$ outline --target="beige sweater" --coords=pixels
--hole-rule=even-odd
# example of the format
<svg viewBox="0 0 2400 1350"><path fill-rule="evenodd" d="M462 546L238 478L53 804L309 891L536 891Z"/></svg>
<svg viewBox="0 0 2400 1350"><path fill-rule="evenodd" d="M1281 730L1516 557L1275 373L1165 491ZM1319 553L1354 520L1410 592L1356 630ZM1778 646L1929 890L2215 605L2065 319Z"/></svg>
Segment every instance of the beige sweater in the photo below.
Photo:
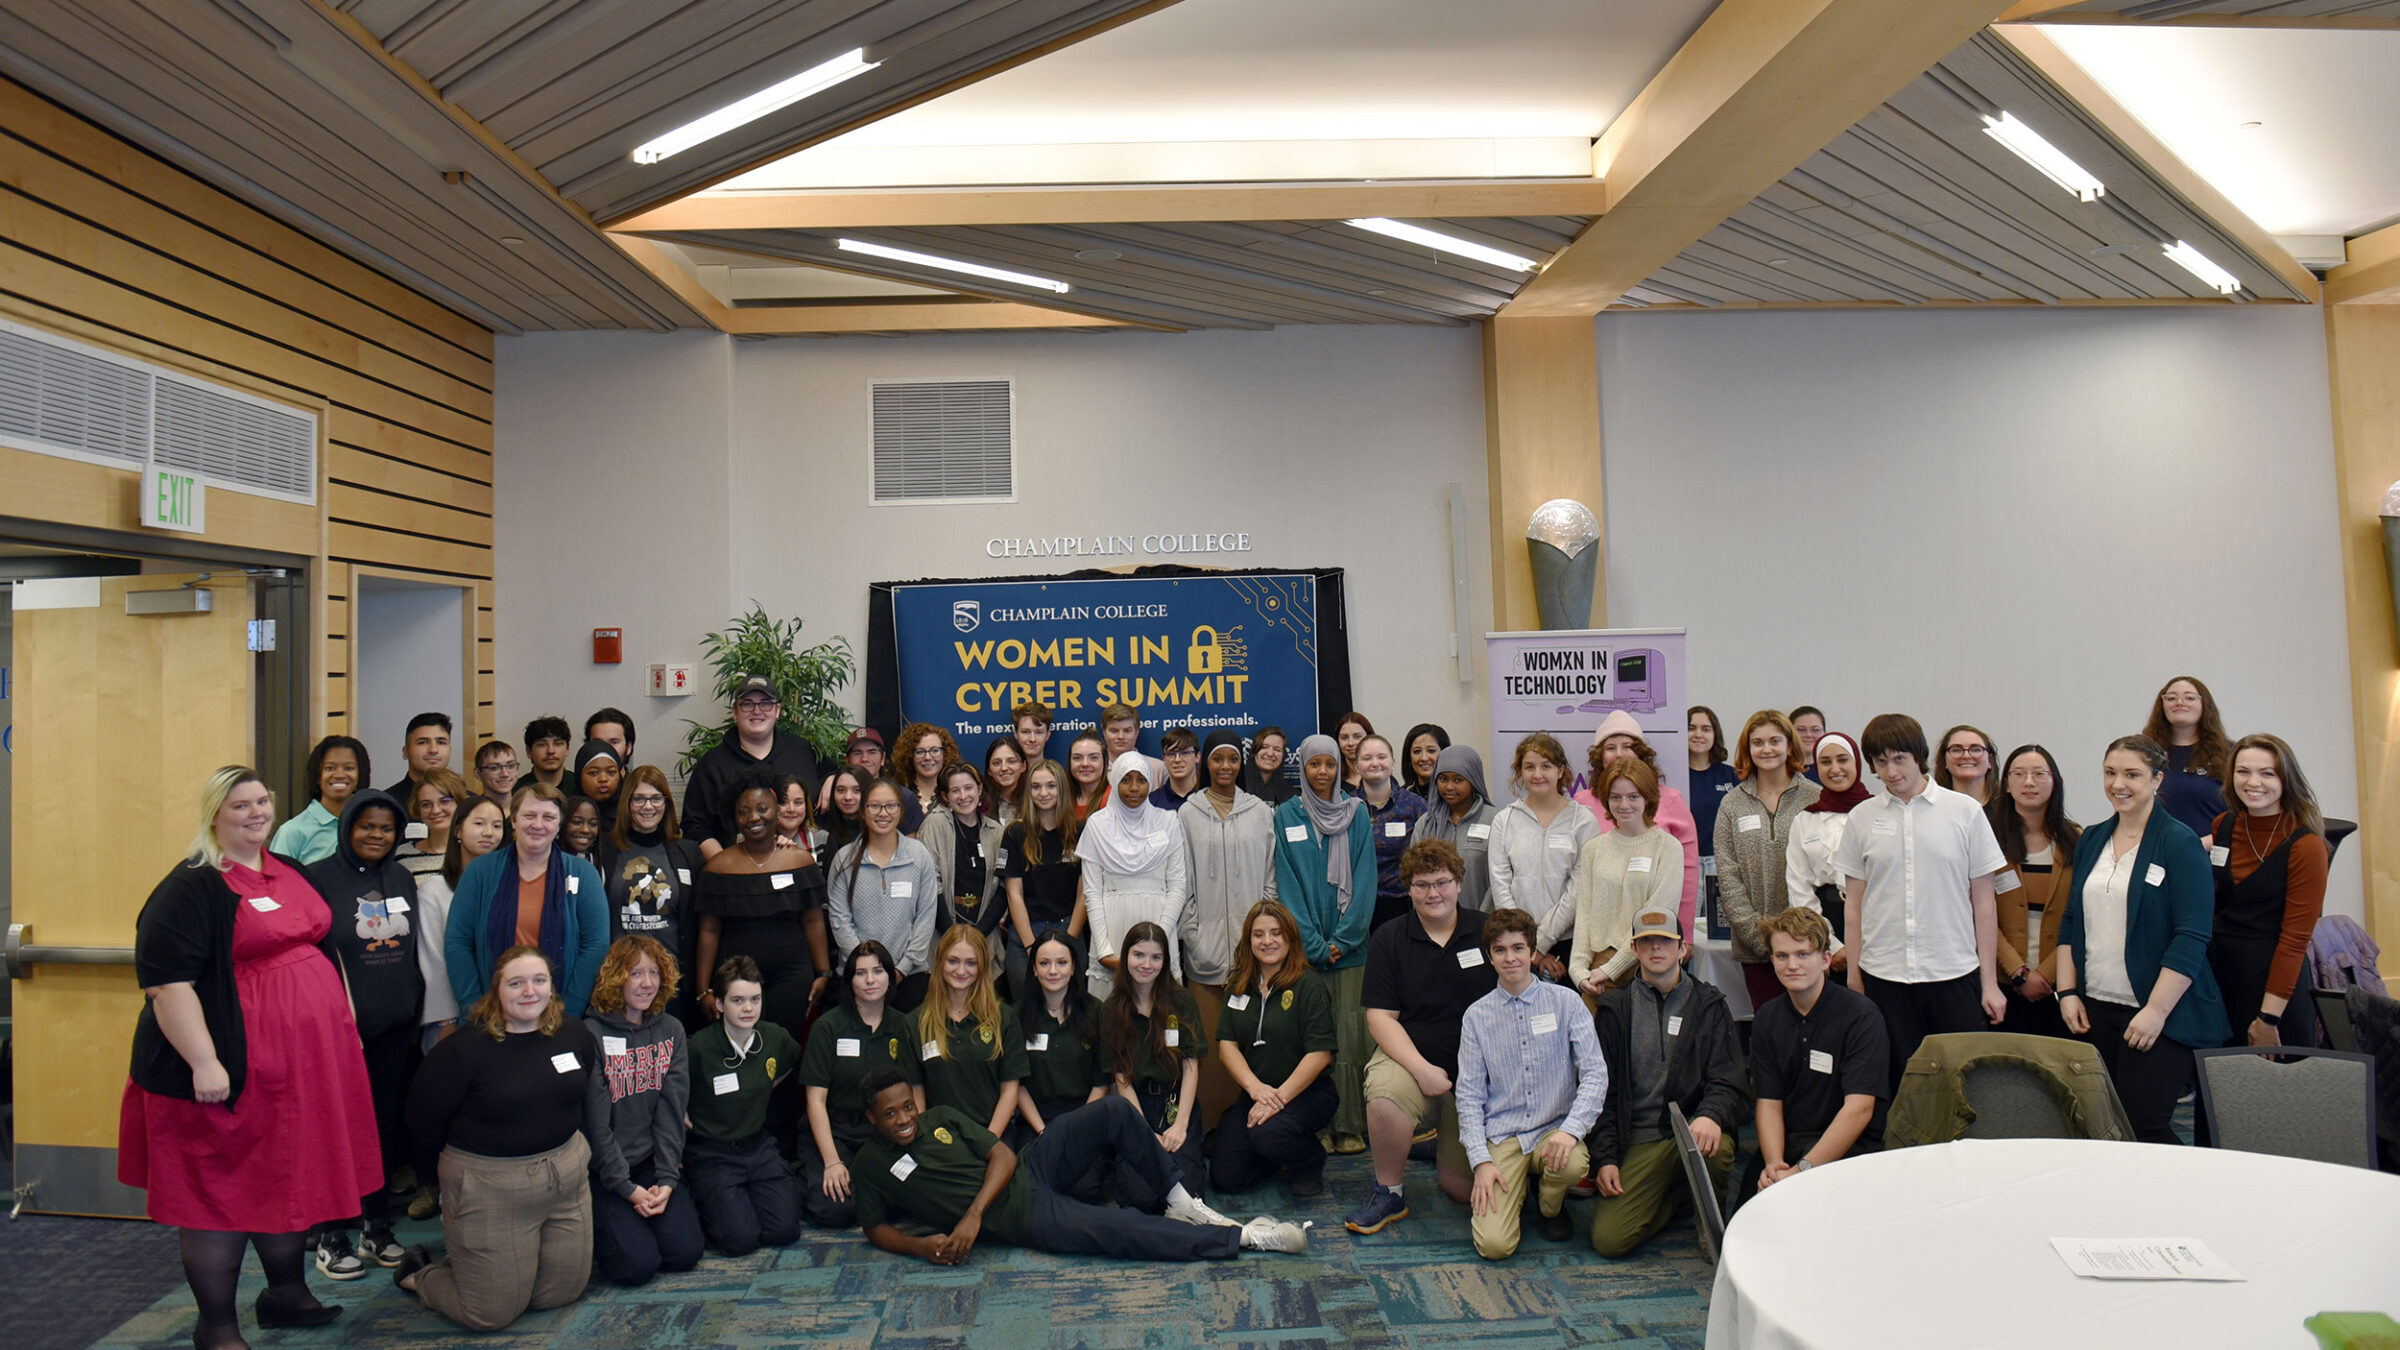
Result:
<svg viewBox="0 0 2400 1350"><path fill-rule="evenodd" d="M1664 829L1653 825L1636 840L1616 831L1594 837L1584 845L1577 870L1577 910L1568 969L1569 980L1579 986L1595 965L1612 981L1622 979L1636 965L1629 939L1636 916L1651 905L1676 913L1682 896L1683 860L1682 843Z"/></svg>

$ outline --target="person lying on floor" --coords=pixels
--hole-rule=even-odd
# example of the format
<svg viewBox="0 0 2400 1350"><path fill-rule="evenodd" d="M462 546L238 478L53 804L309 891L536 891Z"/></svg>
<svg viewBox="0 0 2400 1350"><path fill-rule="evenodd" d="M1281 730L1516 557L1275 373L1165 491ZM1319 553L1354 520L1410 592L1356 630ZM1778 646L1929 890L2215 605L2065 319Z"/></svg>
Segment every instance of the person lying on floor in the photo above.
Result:
<svg viewBox="0 0 2400 1350"><path fill-rule="evenodd" d="M1305 1230L1264 1216L1242 1225L1216 1212L1175 1182L1170 1162L1137 1107L1115 1094L1057 1117L1021 1156L968 1116L950 1106L920 1110L913 1089L896 1069L877 1069L860 1084L873 1136L859 1149L852 1170L858 1222L873 1245L943 1265L963 1264L985 1232L998 1241L1057 1254L1102 1254L1164 1262L1230 1258L1243 1249L1301 1254L1308 1247ZM1067 1194L1093 1158L1109 1150L1164 1198L1164 1214L1085 1204ZM892 1225L895 1217L913 1219L937 1230L928 1237L910 1237Z"/></svg>

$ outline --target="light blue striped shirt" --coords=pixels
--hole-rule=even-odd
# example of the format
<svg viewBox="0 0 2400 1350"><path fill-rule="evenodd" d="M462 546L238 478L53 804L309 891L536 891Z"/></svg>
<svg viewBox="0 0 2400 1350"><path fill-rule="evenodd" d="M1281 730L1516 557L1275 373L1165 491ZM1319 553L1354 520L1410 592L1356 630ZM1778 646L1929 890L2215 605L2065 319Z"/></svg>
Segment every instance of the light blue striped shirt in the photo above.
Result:
<svg viewBox="0 0 2400 1350"><path fill-rule="evenodd" d="M1535 1152L1546 1135L1558 1130L1580 1139L1592 1129L1607 1094L1607 1071L1590 1013L1579 995L1565 987L1536 979L1518 996L1499 986L1467 1008L1462 1023L1455 1096L1460 1138L1471 1165L1491 1161L1489 1139L1514 1138L1525 1153Z"/></svg>

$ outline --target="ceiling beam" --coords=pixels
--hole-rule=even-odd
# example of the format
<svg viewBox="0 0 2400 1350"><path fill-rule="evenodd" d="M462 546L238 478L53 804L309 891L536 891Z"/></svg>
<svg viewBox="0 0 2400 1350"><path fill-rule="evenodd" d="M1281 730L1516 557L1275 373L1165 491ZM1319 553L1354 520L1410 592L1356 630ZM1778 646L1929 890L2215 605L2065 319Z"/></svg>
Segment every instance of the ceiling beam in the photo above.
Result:
<svg viewBox="0 0 2400 1350"><path fill-rule="evenodd" d="M2006 0L1724 0L1604 134L1595 149L1595 173L1605 180L1608 209L1502 310L1503 317L1592 316L1645 279L1972 36L2006 7Z"/></svg>
<svg viewBox="0 0 2400 1350"><path fill-rule="evenodd" d="M2347 263L2326 273L2323 297L2326 304L2400 304L2400 224L2349 240L2346 245Z"/></svg>
<svg viewBox="0 0 2400 1350"><path fill-rule="evenodd" d="M2152 174L2300 294L2306 303L2319 303L2319 285L2314 274L2296 260L2269 234L2183 161L2036 26L2013 23L1994 30Z"/></svg>
<svg viewBox="0 0 2400 1350"><path fill-rule="evenodd" d="M609 234L609 240L716 329L739 337L880 332L953 332L957 331L1145 327L1120 320L1050 309L1034 305L961 296L958 301L941 303L899 302L883 297L864 297L854 303L793 306L732 307L725 304L650 239L632 234Z"/></svg>
<svg viewBox="0 0 2400 1350"><path fill-rule="evenodd" d="M2291 15L2271 11L2259 13L2188 13L2152 19L2116 11L2071 11L2081 0L2020 0L1995 22L2006 23L2036 21L2043 23L2097 26L2305 29L2376 31L2400 30L2400 19L2363 15Z"/></svg>
<svg viewBox="0 0 2400 1350"><path fill-rule="evenodd" d="M615 228L627 232L1071 224L1111 224L1343 219L1370 216L1422 219L1598 214L1606 205L1606 187L1596 178L1297 184L1200 184L1185 186L992 187L752 192L691 196L630 218Z"/></svg>

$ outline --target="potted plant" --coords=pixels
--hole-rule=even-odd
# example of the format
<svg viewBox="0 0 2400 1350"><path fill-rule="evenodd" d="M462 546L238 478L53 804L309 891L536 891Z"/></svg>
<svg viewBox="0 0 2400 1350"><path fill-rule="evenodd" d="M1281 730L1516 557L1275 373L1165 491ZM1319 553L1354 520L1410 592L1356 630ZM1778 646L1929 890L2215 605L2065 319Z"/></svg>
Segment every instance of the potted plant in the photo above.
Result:
<svg viewBox="0 0 2400 1350"><path fill-rule="evenodd" d="M799 643L803 619L773 620L755 600L751 609L723 630L705 635L702 640L715 698L729 707L739 686L754 674L768 678L778 690L783 710L777 729L807 741L823 759L840 760L849 728L848 715L832 696L855 677L854 657L844 637L802 648ZM677 773L687 777L702 756L719 744L730 731L726 720L704 724L687 720L688 733Z"/></svg>

